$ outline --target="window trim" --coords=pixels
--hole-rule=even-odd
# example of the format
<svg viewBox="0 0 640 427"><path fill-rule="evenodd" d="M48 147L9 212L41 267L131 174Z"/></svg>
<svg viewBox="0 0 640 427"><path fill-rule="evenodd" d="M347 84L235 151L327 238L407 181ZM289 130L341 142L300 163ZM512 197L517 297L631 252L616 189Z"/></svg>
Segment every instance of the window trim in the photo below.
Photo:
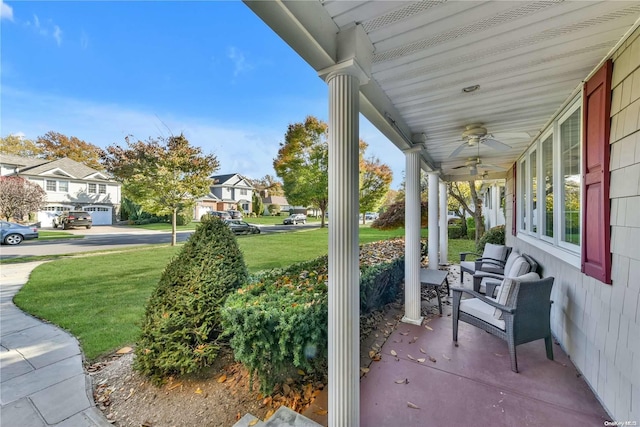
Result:
<svg viewBox="0 0 640 427"><path fill-rule="evenodd" d="M98 194L97 191L97 184L95 183L87 183L87 193L90 194ZM91 186L95 186L94 187L93 191L91 190Z"/></svg>
<svg viewBox="0 0 640 427"><path fill-rule="evenodd" d="M545 155L544 144L551 137L551 151L552 163L551 167L552 177L551 184L553 189L558 188L556 184L557 173L556 169L558 161L555 152L556 143L555 138L556 133L553 125L548 130L541 134L539 145L540 147L540 169L545 179L546 177L544 162ZM545 186L539 186L539 200L544 200L545 205L544 212L540 219L540 230L539 237L546 242L553 244L556 236L556 231L554 227L552 237L547 236L545 232L546 228L546 220L542 220L546 217L547 212L546 207L546 190ZM553 227L557 224L556 213L557 208L551 211L553 219ZM555 191L552 192L553 207L557 207L556 193Z"/></svg>

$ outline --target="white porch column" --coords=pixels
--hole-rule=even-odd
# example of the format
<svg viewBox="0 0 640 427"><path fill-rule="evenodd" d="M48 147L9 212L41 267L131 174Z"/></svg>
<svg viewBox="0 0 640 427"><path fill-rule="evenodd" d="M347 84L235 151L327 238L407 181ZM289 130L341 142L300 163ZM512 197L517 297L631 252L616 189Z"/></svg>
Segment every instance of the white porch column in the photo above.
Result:
<svg viewBox="0 0 640 427"><path fill-rule="evenodd" d="M428 269L438 269L439 246L438 213L439 198L438 194L439 186L439 178L438 172L428 172L428 251L429 262Z"/></svg>
<svg viewBox="0 0 640 427"><path fill-rule="evenodd" d="M440 207L440 255L439 262L442 266L448 264L448 230L447 199L448 195L446 182L440 181L439 185Z"/></svg>
<svg viewBox="0 0 640 427"><path fill-rule="evenodd" d="M420 243L421 237L421 210L420 187L420 146L405 151L406 161L405 215L405 314L401 321L408 323L420 325L423 319L421 315L420 271L421 249Z"/></svg>
<svg viewBox="0 0 640 427"><path fill-rule="evenodd" d="M359 231L358 227L359 191L359 79L341 70L330 74L327 78L329 93L329 205L330 212L328 266L329 270L328 293L328 416L329 426L358 426L360 405L359 366Z"/></svg>

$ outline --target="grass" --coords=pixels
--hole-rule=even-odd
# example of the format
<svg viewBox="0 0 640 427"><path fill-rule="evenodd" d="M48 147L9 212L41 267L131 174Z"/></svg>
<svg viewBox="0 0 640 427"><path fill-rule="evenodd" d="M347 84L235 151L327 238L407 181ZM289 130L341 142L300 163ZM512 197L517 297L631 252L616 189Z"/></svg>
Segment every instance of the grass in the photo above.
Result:
<svg viewBox="0 0 640 427"><path fill-rule="evenodd" d="M38 240L47 240L77 238L84 238L84 235L76 235L71 233L60 231L45 231L39 230L38 234L39 234Z"/></svg>
<svg viewBox="0 0 640 427"><path fill-rule="evenodd" d="M44 264L34 270L28 282L15 298L16 304L25 311L52 322L69 331L78 338L88 359L93 360L124 345L135 342L146 303L168 261L178 252L181 246L154 245L125 251L104 252L97 256L83 255ZM250 272L286 266L296 262L311 259L327 253L328 243L328 228L289 233L281 233L240 236L238 242ZM360 242L364 243L403 236L405 230L380 231L366 227L360 227ZM450 260L455 261L458 252L472 250L474 242L450 240L449 245Z"/></svg>

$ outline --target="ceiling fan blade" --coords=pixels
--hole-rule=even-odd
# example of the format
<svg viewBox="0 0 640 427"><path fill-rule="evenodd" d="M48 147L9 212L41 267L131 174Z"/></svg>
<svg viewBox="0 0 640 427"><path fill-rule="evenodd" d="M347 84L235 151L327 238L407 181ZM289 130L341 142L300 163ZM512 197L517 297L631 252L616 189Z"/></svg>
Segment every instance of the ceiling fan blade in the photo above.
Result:
<svg viewBox="0 0 640 427"><path fill-rule="evenodd" d="M469 167L468 165L463 165L459 166L453 167L450 169L459 169Z"/></svg>
<svg viewBox="0 0 640 427"><path fill-rule="evenodd" d="M485 169L489 169L499 171L506 171L507 169L503 167L496 165L482 163L477 166Z"/></svg>
<svg viewBox="0 0 640 427"><path fill-rule="evenodd" d="M488 135L490 138L505 139L528 139L532 137L526 132L499 132L497 133L492 133Z"/></svg>
<svg viewBox="0 0 640 427"><path fill-rule="evenodd" d="M487 138L482 141L485 145L489 146L489 147L498 151L505 151L511 149L512 147L508 145L494 139Z"/></svg>
<svg viewBox="0 0 640 427"><path fill-rule="evenodd" d="M457 155L466 147L468 146L468 143L465 141L454 150L449 156L449 158L455 157Z"/></svg>

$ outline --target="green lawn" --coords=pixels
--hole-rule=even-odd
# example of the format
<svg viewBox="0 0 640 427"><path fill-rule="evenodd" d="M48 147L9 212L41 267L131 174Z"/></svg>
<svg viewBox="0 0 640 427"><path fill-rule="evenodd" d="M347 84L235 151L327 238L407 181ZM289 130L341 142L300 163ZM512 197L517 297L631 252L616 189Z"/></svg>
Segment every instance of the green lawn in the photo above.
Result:
<svg viewBox="0 0 640 427"><path fill-rule="evenodd" d="M70 233L62 231L47 231L39 230L38 233L39 235L38 240L46 240L63 239L84 238L84 235L77 235Z"/></svg>
<svg viewBox="0 0 640 427"><path fill-rule="evenodd" d="M87 358L91 360L125 345L135 342L146 302L167 263L179 250L181 246L154 245L124 252L104 253L97 256L85 256L63 259L44 264L35 269L28 282L16 296L15 301L23 310L50 321L68 330L79 339ZM311 259L327 253L329 231L325 228L291 233L264 234L238 237L238 243L245 256L245 261L251 272L278 267L283 267L295 262ZM360 239L362 243L403 236L404 230L380 231L365 227L360 227ZM449 257L453 262L458 258L457 252L473 249L473 241L450 241L449 252L454 255Z"/></svg>

